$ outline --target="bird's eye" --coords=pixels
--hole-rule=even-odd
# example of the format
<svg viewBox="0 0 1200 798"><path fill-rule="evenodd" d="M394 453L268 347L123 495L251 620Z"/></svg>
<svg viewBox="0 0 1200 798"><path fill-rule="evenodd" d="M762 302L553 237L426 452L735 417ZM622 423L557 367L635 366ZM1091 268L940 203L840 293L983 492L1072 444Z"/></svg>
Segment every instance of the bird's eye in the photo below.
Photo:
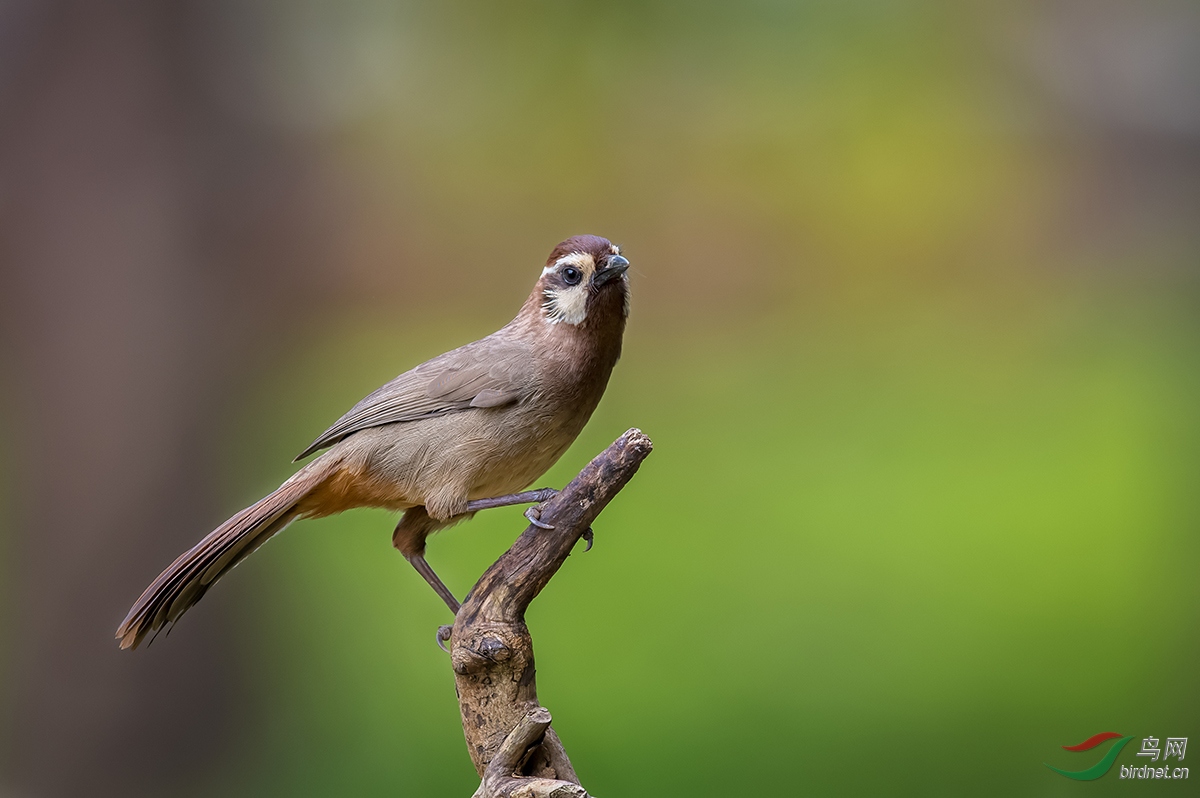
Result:
<svg viewBox="0 0 1200 798"><path fill-rule="evenodd" d="M582 274L580 270L572 267L567 267L562 272L563 280L569 285L575 285L579 283L582 278Z"/></svg>

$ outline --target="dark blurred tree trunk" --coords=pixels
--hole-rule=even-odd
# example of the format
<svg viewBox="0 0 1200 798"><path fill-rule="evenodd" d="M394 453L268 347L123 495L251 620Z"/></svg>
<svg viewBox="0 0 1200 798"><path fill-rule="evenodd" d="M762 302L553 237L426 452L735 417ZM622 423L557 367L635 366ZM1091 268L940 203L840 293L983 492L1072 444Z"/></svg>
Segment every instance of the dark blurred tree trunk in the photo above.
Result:
<svg viewBox="0 0 1200 798"><path fill-rule="evenodd" d="M227 634L231 593L216 597L168 644L133 654L118 651L112 633L141 586L231 509L214 498L214 423L253 366L279 344L268 339L321 259L311 152L285 148L284 134L220 112L197 77L221 56L186 3L18 3L3 12L0 66L0 306L9 374L3 379L15 522L6 545L6 637L4 781L23 796L175 795L221 748L239 714L237 676Z"/></svg>

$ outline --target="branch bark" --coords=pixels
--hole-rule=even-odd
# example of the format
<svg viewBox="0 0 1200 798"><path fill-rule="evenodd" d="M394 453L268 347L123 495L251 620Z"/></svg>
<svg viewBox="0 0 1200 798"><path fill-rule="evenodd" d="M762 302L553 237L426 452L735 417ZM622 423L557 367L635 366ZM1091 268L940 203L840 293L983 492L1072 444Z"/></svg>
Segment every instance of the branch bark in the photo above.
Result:
<svg viewBox="0 0 1200 798"><path fill-rule="evenodd" d="M546 585L599 514L633 476L652 449L651 440L638 429L630 429L594 459L556 496L541 506L539 520L553 529L543 529L531 524L504 555L485 572L462 605L451 631L451 656L467 748L482 782L475 798L507 796L586 796L559 738L550 726L550 715L537 701L532 640L523 617L530 603Z"/></svg>

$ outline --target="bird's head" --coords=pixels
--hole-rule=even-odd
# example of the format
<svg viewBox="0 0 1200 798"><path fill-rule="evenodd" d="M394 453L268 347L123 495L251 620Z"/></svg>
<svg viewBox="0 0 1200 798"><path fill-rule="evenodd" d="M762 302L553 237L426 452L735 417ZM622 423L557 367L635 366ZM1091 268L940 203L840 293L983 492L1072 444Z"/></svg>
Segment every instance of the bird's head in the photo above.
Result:
<svg viewBox="0 0 1200 798"><path fill-rule="evenodd" d="M627 270L630 262L621 256L619 248L606 239L596 236L582 235L567 239L554 248L533 293L539 302L541 317L549 324L581 325L590 318L620 314L621 319L628 315L629 292Z"/></svg>

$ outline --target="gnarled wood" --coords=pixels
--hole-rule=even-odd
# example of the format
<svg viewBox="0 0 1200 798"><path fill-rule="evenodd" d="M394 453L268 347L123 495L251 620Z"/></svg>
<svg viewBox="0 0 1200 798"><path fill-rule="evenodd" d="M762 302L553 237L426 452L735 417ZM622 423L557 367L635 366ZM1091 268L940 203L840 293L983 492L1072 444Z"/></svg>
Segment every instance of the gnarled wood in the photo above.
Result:
<svg viewBox="0 0 1200 798"><path fill-rule="evenodd" d="M639 430L631 429L595 458L556 496L541 506L539 520L553 526L552 530L530 525L507 552L483 574L458 612L452 631L451 657L468 751L483 782L476 796L585 796L580 784L560 740L549 726L550 714L541 708L537 698L532 640L523 618L528 607L561 566L577 542L616 494L628 483L652 448L651 440Z"/></svg>
<svg viewBox="0 0 1200 798"><path fill-rule="evenodd" d="M496 754L485 770L481 784L472 798L589 798L588 793L578 783L557 779L521 777L512 775L517 771L534 746L542 743L551 721L550 713L546 709L538 707L527 714L504 740Z"/></svg>

